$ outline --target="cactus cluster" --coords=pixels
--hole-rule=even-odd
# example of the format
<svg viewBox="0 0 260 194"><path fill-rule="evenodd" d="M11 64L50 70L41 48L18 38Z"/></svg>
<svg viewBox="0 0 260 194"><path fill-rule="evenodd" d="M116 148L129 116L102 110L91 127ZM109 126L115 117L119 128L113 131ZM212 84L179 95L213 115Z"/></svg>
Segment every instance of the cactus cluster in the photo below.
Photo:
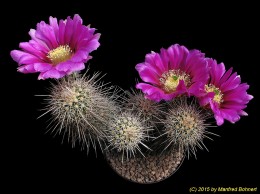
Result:
<svg viewBox="0 0 260 194"><path fill-rule="evenodd" d="M156 147L163 151L170 147L178 145L182 150L187 151L189 157L192 152L195 156L196 147L200 148L205 147L202 140L210 133L206 130L209 125L205 122L209 115L202 112L203 111L195 101L189 103L187 98L183 97L179 97L169 102L158 103L145 98L143 93L133 90L125 92L123 96L118 93L115 87L104 87L103 83L99 81L100 75L99 73L89 76L74 73L59 80L51 86L50 93L45 100L46 106L44 115L50 112L51 118L49 125L49 130L56 134L60 134L70 142L74 148L77 143L88 150L92 146L96 151L96 143L103 150L116 152L122 157L122 161L127 160L139 153L144 156L147 150L151 150Z"/></svg>
<svg viewBox="0 0 260 194"><path fill-rule="evenodd" d="M63 136L73 147L79 145L88 152L91 146L95 151L98 147L107 154L111 153L110 162L114 164L120 158L121 162L128 161L133 162L133 166L121 163L119 170L126 167L132 169L132 173L138 174L134 180L140 180L144 182L158 181L166 177L178 167L185 155L196 155L197 148L206 148L202 140L210 134L215 134L208 131L209 124L208 119L214 117L218 126L222 125L225 120L234 123L247 114L244 110L253 96L247 93L249 85L241 82L240 76L233 72L232 68L226 71L224 64L205 56L202 52L196 49L190 50L184 46L177 44L172 45L166 49L162 48L159 53L153 52L145 55L145 61L140 63L135 66L142 81L135 85L141 92L135 90L119 93L117 88L102 83L102 77L98 72L91 77L88 69L83 76L79 72L85 68L85 64L93 57L89 54L100 46L99 40L100 34L95 32L95 28L83 25L83 19L76 13L72 19L69 15L64 21L50 16L48 24L43 21L37 24L37 28L30 30L31 41L23 42L18 46L22 49L10 51L11 57L19 64L18 71L22 73L39 73L38 79L56 78L57 83L51 85L50 93L46 95L44 112L41 116L50 115L48 126L50 132ZM139 173L140 165L152 169L156 166L161 178L150 176L143 172ZM164 157L166 162L160 160L160 156ZM146 155L149 160L142 160Z"/></svg>

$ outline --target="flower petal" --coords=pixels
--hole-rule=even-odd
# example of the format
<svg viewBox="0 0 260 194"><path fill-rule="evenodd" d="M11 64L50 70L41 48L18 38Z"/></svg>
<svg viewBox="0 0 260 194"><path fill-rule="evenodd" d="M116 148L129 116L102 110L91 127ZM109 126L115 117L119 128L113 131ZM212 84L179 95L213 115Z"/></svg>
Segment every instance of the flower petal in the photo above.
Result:
<svg viewBox="0 0 260 194"><path fill-rule="evenodd" d="M46 43L46 44L50 50L58 47L58 43L55 35L54 29L49 25L42 21L43 22L38 23L37 26L36 34L35 34L37 38L41 40L45 43Z"/></svg>
<svg viewBox="0 0 260 194"><path fill-rule="evenodd" d="M157 102L159 102L161 100L161 96L163 92L156 87L153 86L148 84L142 83L138 83L136 86L137 89L141 89L145 95L145 97L151 100L153 100Z"/></svg>
<svg viewBox="0 0 260 194"><path fill-rule="evenodd" d="M15 60L20 65L22 64L27 65L39 62L44 62L41 60L37 57L33 55L26 52L21 51L17 50L12 50L10 54L14 61Z"/></svg>
<svg viewBox="0 0 260 194"><path fill-rule="evenodd" d="M180 69L180 66L182 66L186 64L185 62L188 54L189 52L187 48L183 46L181 46L177 44L171 46L167 49L168 53L168 56L170 61L169 65L171 70L172 69Z"/></svg>
<svg viewBox="0 0 260 194"><path fill-rule="evenodd" d="M51 26L54 31L55 36L57 41L58 41L59 31L59 27L58 23L57 18L54 18L50 16L49 19L50 26ZM58 43L59 45L59 42Z"/></svg>
<svg viewBox="0 0 260 194"><path fill-rule="evenodd" d="M88 52L88 53L93 51L97 49L100 45L100 43L98 41L100 37L100 34L96 34L89 40L84 40L80 42L77 46L77 49L80 49L86 51L84 52Z"/></svg>
<svg viewBox="0 0 260 194"><path fill-rule="evenodd" d="M36 37L36 30L32 29L29 32L30 37L31 35L32 40L30 40L30 42L34 48L35 48L45 53L48 53L50 49L48 47L45 42L41 40Z"/></svg>
<svg viewBox="0 0 260 194"><path fill-rule="evenodd" d="M54 68L51 69L45 72L40 73L39 77L38 78L39 80L44 79L42 80L49 78L53 78L58 79L64 76L66 73L64 72L59 71Z"/></svg>
<svg viewBox="0 0 260 194"><path fill-rule="evenodd" d="M80 50L78 51L73 55L69 61L74 63L74 62L78 63L79 62L87 62L90 58L91 60L91 58L88 53L87 53L83 51Z"/></svg>
<svg viewBox="0 0 260 194"><path fill-rule="evenodd" d="M158 84L158 79L159 81L158 75L153 68L151 68L145 64L143 63L141 63L136 65L136 69L138 70L139 74L143 81L154 84L156 84L154 85Z"/></svg>
<svg viewBox="0 0 260 194"><path fill-rule="evenodd" d="M29 52L28 53L33 55L36 56L42 60L44 60L46 58L46 54L40 50L35 48L30 42L21 42L19 45L19 47L25 51L25 52Z"/></svg>
<svg viewBox="0 0 260 194"><path fill-rule="evenodd" d="M58 41L61 45L65 45L66 44L65 41L65 34L64 36L65 32L66 25L65 21L61 20L59 22L59 32Z"/></svg>
<svg viewBox="0 0 260 194"><path fill-rule="evenodd" d="M66 62L65 62L58 64L55 68L56 70L69 73L72 72L81 70L85 68L85 67L84 63L80 62L82 63L75 63L68 61Z"/></svg>
<svg viewBox="0 0 260 194"><path fill-rule="evenodd" d="M214 92L211 92L207 93L203 96L199 98L199 102L201 106L205 106L211 102L214 97L215 93L214 95Z"/></svg>
<svg viewBox="0 0 260 194"><path fill-rule="evenodd" d="M215 85L219 85L218 84L222 76L224 75L225 71L225 67L223 63L217 64L217 62L215 60L211 59L206 59L208 63L208 68L209 66L210 72L209 70L211 80L211 84Z"/></svg>
<svg viewBox="0 0 260 194"><path fill-rule="evenodd" d="M28 64L30 65L25 65L18 67L18 72L25 73L23 74L31 73L35 73L36 71L34 68L34 64Z"/></svg>
<svg viewBox="0 0 260 194"><path fill-rule="evenodd" d="M34 66L34 68L36 72L45 72L51 69L52 68L54 67L50 64L48 63L35 63Z"/></svg>
<svg viewBox="0 0 260 194"><path fill-rule="evenodd" d="M178 85L176 89L176 95L180 95L188 92L187 87L186 88L185 84L183 80L180 80Z"/></svg>
<svg viewBox="0 0 260 194"><path fill-rule="evenodd" d="M66 23L64 36L64 40L65 44L69 44L71 39L72 39L72 38L74 31L73 24L74 24L73 20L69 17L67 17Z"/></svg>

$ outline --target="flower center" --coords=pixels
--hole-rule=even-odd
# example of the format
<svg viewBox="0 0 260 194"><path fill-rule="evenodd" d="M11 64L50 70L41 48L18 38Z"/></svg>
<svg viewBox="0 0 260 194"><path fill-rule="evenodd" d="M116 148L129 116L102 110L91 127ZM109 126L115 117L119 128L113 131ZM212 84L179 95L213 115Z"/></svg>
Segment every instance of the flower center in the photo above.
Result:
<svg viewBox="0 0 260 194"><path fill-rule="evenodd" d="M47 59L48 57L51 61L53 65L56 65L69 59L70 59L73 53L71 49L68 45L62 45L54 49L49 51L47 55Z"/></svg>
<svg viewBox="0 0 260 194"><path fill-rule="evenodd" d="M187 74L182 71L178 70L170 70L167 72L163 73L160 79L160 83L165 92L170 93L175 92L178 85L179 85L179 81L182 80L184 81L185 86L189 86L191 84L191 80L190 75Z"/></svg>
<svg viewBox="0 0 260 194"><path fill-rule="evenodd" d="M223 102L224 101L223 98L223 93L222 95L221 90L212 84L207 84L209 85L205 85L205 89L207 93L212 92L214 92L215 95L214 96L213 101L217 102L219 104Z"/></svg>

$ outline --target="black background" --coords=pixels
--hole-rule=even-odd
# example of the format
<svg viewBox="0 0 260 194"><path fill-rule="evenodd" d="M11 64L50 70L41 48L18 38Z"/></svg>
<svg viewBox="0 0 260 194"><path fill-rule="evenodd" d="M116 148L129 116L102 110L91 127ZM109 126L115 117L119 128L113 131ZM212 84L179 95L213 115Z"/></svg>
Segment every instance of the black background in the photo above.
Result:
<svg viewBox="0 0 260 194"><path fill-rule="evenodd" d="M174 2L170 4L162 1L154 3L148 2L143 5L129 2L117 3L93 3L89 2L79 3L73 1L56 5L52 2L38 1L34 4L24 3L12 3L1 6L1 27L0 56L1 78L1 177L3 186L7 186L10 192L13 190L38 192L44 190L48 192L55 191L70 191L70 193L90 193L99 192L105 189L108 193L146 193L150 192L171 193L186 193L191 186L210 187L254 187L259 186L259 161L257 157L259 152L259 138L258 134L259 106L257 91L259 76L256 68L259 64L259 35L256 5L250 4L199 4L185 2L181 5ZM72 16L76 13L80 14L85 25L89 24L102 34L100 40L101 46L92 53L93 59L89 61L91 71L101 71L108 74L104 79L127 90L134 85L138 75L135 69L136 64L143 61L146 54L152 50L158 52L161 47L166 48L173 44L178 43L184 45L190 49L198 49L205 53L207 57L215 58L220 62L224 62L227 68L233 67L241 76L243 82L250 84L248 92L254 96L247 109L249 116L243 118L235 124L226 123L222 126L212 130L222 137L215 137L213 142L205 141L209 151L198 151L197 158L186 159L180 169L170 178L162 182L151 185L141 185L129 182L116 175L110 168L100 153L97 158L93 152L88 155L78 147L72 148L68 143L61 144L61 139L45 132L46 122L44 118L36 120L40 113L38 109L42 108L42 98L34 96L38 94L47 94L45 88L49 86L51 80L37 81L37 74L30 74L26 75L16 72L17 63L12 60L9 54L11 50L18 49L19 42L29 41L28 31L41 21L47 22L50 15L64 20L67 16Z"/></svg>

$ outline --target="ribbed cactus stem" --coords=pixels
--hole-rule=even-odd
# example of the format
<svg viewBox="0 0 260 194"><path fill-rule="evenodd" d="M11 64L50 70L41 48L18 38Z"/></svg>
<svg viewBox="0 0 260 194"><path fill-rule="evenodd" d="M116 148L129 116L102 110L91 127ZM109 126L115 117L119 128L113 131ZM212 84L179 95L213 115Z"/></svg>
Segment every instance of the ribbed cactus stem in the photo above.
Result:
<svg viewBox="0 0 260 194"><path fill-rule="evenodd" d="M96 143L100 144L101 150L104 146L105 132L110 119L118 110L115 101L117 98L117 94L113 87L103 87L102 83L97 81L99 78L99 73L97 73L92 76L82 76L78 74L73 74L57 81L57 84L53 84L50 90L50 95L47 95L45 112L50 112L51 120L49 130L61 134L69 140L73 147L78 142L83 148L86 147L88 151L91 144L96 150Z"/></svg>
<svg viewBox="0 0 260 194"><path fill-rule="evenodd" d="M207 130L207 127L210 127L210 124L207 124L206 121L210 116L208 113L204 112L198 104L194 101L188 102L187 98L183 97L180 97L175 99L169 103L169 109L165 119L163 122L164 124L164 129L163 129L166 140L165 149L172 145L178 145L187 152L188 158L191 153L196 156L197 147L201 149L207 149L203 142L203 138L207 138L211 139L207 135L212 133Z"/></svg>

